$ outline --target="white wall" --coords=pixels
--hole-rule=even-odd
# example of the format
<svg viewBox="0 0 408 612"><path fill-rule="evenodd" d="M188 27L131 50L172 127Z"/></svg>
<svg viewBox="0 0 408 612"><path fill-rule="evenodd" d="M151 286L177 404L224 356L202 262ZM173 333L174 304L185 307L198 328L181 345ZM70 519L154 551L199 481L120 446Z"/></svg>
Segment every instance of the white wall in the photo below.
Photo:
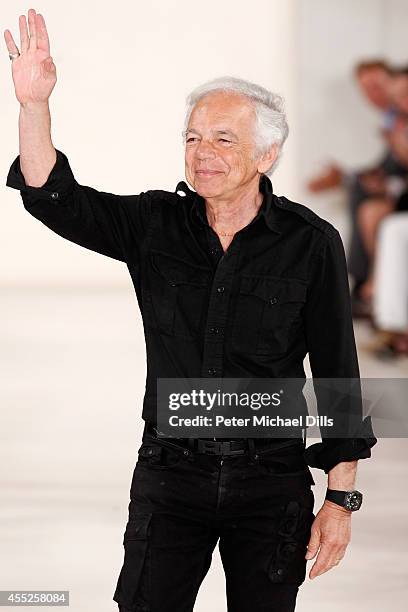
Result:
<svg viewBox="0 0 408 612"><path fill-rule="evenodd" d="M67 155L77 181L108 192L129 194L152 188L174 190L178 181L184 178L183 152L181 136L185 97L191 89L207 79L226 74L247 78L279 92L287 99L287 108L292 130L284 157L274 179L275 190L289 196L296 182L295 162L296 136L294 112L295 90L295 0L255 0L251 2L208 0L201 5L182 0L171 2L158 0L142 3L126 0L107 5L94 1L55 2L44 0L33 7L45 16L51 43L51 54L57 67L58 81L51 98L53 144ZM25 211L18 191L4 187L8 168L18 153L18 103L15 97L5 42L1 58L2 104L0 123L2 138L0 157L3 179L1 186L2 220L0 227L1 261L0 283L4 285L120 285L130 283L125 265L68 242L53 233ZM18 15L29 12L27 2L17 1L4 5L2 11L2 29L10 28L19 46Z"/></svg>

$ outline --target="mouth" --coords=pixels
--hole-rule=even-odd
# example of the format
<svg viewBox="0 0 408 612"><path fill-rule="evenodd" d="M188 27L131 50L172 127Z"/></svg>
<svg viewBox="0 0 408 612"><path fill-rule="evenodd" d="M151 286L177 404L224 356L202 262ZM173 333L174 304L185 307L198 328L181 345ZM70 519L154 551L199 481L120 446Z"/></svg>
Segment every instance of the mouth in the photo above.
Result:
<svg viewBox="0 0 408 612"><path fill-rule="evenodd" d="M201 177L211 177L222 173L219 171L202 170L198 170L197 172L196 170L196 175L200 176Z"/></svg>

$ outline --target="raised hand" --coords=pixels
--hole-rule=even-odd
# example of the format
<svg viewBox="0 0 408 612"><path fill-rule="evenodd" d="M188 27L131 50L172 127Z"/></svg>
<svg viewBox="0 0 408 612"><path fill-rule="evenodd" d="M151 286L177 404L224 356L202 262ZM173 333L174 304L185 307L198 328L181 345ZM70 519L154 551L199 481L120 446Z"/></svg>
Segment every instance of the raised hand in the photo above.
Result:
<svg viewBox="0 0 408 612"><path fill-rule="evenodd" d="M12 74L17 100L23 105L34 102L47 102L57 81L56 68L50 53L49 40L44 18L33 9L28 10L28 21L29 33L25 15L20 15L19 22L21 51L19 56L12 60ZM9 53L15 54L20 53L9 29L5 29L4 34L5 41Z"/></svg>

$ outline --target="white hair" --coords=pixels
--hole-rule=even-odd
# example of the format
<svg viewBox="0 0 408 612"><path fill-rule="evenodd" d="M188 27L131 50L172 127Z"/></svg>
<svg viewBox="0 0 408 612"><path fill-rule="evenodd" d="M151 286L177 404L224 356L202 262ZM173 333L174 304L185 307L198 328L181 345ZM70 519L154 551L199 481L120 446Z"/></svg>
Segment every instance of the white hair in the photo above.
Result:
<svg viewBox="0 0 408 612"><path fill-rule="evenodd" d="M254 158L267 152L274 144L278 144L278 155L275 161L265 173L270 177L273 173L281 156L283 145L288 135L289 130L286 117L283 98L279 95L270 91L259 85L236 77L226 76L211 80L195 88L186 98L186 113L182 135L185 142L188 125L191 113L196 103L209 93L217 91L231 92L245 96L253 103L256 117L254 140L255 145Z"/></svg>

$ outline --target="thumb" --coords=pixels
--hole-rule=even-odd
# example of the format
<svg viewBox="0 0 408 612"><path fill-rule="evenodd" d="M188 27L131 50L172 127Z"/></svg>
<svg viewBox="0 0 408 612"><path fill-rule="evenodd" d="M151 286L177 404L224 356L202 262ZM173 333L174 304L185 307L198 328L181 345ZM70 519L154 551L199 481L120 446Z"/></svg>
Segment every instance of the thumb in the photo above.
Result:
<svg viewBox="0 0 408 612"><path fill-rule="evenodd" d="M314 558L316 554L318 551L320 544L320 532L317 530L313 530L315 531L312 531L310 539L307 548L307 552L305 556L307 560Z"/></svg>

